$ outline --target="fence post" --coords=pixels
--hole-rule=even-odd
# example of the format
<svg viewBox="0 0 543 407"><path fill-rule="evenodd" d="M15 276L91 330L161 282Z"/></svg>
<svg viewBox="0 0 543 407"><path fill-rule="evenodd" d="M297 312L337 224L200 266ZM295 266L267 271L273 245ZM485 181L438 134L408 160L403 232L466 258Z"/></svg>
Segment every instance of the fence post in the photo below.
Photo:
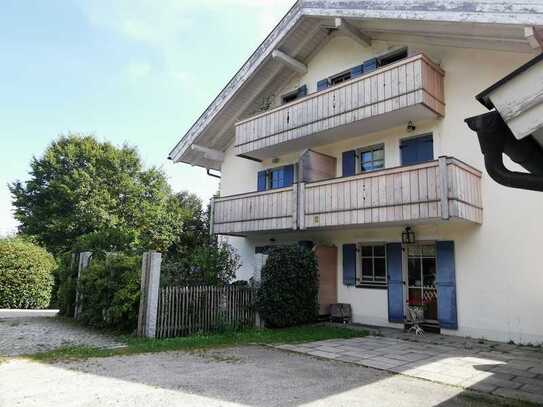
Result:
<svg viewBox="0 0 543 407"><path fill-rule="evenodd" d="M78 320L80 316L82 310L81 301L82 297L80 291L80 280L81 276L88 267L90 263L92 252L81 252L79 254L78 271L76 285L76 294L74 312L74 319Z"/></svg>
<svg viewBox="0 0 543 407"><path fill-rule="evenodd" d="M138 322L137 335L142 337L155 338L156 334L160 280L161 258L161 253L152 251L144 253L142 261L141 289L140 294L140 305L138 317Z"/></svg>

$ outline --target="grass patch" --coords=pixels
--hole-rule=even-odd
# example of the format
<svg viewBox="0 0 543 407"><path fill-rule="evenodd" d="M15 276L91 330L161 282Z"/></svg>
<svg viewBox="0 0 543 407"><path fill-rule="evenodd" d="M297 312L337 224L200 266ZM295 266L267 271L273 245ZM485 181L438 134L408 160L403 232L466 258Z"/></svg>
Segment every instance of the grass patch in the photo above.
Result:
<svg viewBox="0 0 543 407"><path fill-rule="evenodd" d="M452 400L458 401L460 405L464 403L471 407L485 407L491 405L495 407L534 407L539 405L528 401L517 400L488 395L488 394L479 393L468 391L461 393Z"/></svg>
<svg viewBox="0 0 543 407"><path fill-rule="evenodd" d="M69 359L84 359L94 357L105 357L146 353L170 351L203 349L253 344L276 344L299 343L331 339L360 337L368 335L366 331L336 327L316 326L303 326L281 329L254 329L216 334L202 335L162 339L157 340L131 337L120 337L127 344L124 348L105 349L89 347L65 347L50 351L24 356L33 360L46 362Z"/></svg>

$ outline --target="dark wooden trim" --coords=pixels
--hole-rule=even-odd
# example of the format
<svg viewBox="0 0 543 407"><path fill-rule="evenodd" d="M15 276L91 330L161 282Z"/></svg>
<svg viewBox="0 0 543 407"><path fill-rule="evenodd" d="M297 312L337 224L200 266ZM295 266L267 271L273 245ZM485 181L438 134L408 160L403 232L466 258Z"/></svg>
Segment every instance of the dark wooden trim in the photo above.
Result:
<svg viewBox="0 0 543 407"><path fill-rule="evenodd" d="M374 289L387 290L388 288L388 283L387 283L383 285L367 283L360 283L355 285L356 288L367 289Z"/></svg>
<svg viewBox="0 0 543 407"><path fill-rule="evenodd" d="M236 156L238 157L249 160L261 163L262 161L262 160L252 157L248 156L244 154L240 154Z"/></svg>

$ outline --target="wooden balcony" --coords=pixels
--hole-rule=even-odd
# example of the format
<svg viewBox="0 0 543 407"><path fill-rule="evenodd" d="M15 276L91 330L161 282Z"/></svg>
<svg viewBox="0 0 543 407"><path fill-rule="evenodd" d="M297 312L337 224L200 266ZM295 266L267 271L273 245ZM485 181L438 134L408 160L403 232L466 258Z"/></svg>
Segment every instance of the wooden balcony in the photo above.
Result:
<svg viewBox="0 0 543 407"><path fill-rule="evenodd" d="M259 192L216 198L212 201L212 232L218 234L241 234L258 231L272 231L290 229L296 229L297 225L296 213L297 205L296 197L297 193L297 184L291 187Z"/></svg>
<svg viewBox="0 0 543 407"><path fill-rule="evenodd" d="M236 154L262 159L283 154L289 151L307 148L406 124L410 120L415 121L444 116L444 88L443 84L444 72L423 54L418 54L376 70L344 83L319 92L314 93L295 101L246 119L236 124L235 149Z"/></svg>
<svg viewBox="0 0 543 407"><path fill-rule="evenodd" d="M212 232L218 234L245 235L249 233L345 227L391 225L402 225L451 221L461 221L481 224L482 220L481 172L454 158L443 157L438 160L416 165L392 168L350 177L338 178L308 183L299 183L289 188L225 197L214 199Z"/></svg>

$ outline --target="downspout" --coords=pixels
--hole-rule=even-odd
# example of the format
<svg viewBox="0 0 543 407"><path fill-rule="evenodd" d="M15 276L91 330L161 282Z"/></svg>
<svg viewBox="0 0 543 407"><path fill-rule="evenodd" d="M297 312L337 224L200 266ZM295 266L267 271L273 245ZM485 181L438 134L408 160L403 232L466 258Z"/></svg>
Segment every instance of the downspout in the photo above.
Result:
<svg viewBox="0 0 543 407"><path fill-rule="evenodd" d="M477 132L481 150L484 156L485 166L487 171L493 180L505 186L509 187L543 192L543 150L535 140L530 136L518 141L497 111L493 111L481 115L465 119L465 121L472 131ZM526 169L530 173L525 173L507 170L503 162L503 154L509 156L512 160Z"/></svg>

